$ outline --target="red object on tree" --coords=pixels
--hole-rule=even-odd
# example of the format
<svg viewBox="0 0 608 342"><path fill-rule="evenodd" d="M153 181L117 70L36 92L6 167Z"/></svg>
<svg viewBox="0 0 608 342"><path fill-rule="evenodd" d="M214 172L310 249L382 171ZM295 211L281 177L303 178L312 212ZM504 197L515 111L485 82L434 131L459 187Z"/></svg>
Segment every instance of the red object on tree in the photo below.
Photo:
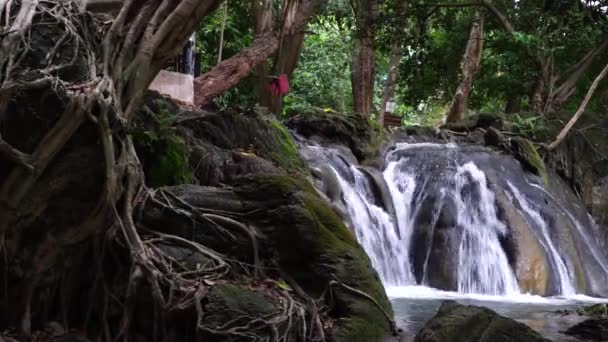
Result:
<svg viewBox="0 0 608 342"><path fill-rule="evenodd" d="M272 80L270 84L272 96L282 96L288 93L289 89L289 82L288 78L286 74L281 74L276 78Z"/></svg>

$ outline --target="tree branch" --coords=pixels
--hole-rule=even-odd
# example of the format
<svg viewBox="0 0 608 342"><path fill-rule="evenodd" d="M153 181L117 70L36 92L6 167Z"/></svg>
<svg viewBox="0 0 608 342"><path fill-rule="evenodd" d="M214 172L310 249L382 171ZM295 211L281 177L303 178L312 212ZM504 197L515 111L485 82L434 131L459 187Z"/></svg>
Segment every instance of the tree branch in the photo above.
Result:
<svg viewBox="0 0 608 342"><path fill-rule="evenodd" d="M574 126L577 120L581 117L585 110L587 105L594 93L596 89L601 81L608 73L608 63L606 65L593 82L586 94L576 113L570 120L562 130L557 137L547 148L550 151L554 149L558 146L568 133L570 129Z"/></svg>

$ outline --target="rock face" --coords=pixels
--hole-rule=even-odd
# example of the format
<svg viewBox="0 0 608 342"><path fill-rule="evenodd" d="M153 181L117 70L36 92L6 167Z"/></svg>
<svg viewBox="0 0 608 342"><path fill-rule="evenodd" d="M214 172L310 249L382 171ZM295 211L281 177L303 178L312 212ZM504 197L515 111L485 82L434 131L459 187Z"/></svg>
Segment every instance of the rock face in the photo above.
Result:
<svg viewBox="0 0 608 342"><path fill-rule="evenodd" d="M547 342L549 341L527 326L523 324L502 316L487 308L481 307L461 305L453 301L447 301L442 304L437 313L419 332L415 338L415 342L495 342L499 341L504 342Z"/></svg>
<svg viewBox="0 0 608 342"><path fill-rule="evenodd" d="M178 154L184 156L191 176L189 182L176 181L175 177L160 179L158 184L166 197L210 213L230 213L230 218L251 229L253 236L237 225L222 229L207 221L201 221L169 210L160 202L148 200L141 210L140 221L146 228L191 240L245 265L261 265L257 279L234 275L211 285L203 308L205 325L211 329L204 334L210 341L223 340L212 331L238 322L242 329L244 319L259 320L285 310L284 304L277 300L279 291L289 291L293 297L302 301L301 293L315 299L325 295L328 311L320 316L325 334L332 341L378 341L392 332L392 309L381 282L368 257L338 214L322 199L306 178L309 174L288 131L273 117L257 112L190 113L182 111L170 102L156 95L149 95L145 109L157 116L171 117L169 128L144 126L143 132L165 131L161 136L173 135L182 143ZM189 270L205 263L205 257L193 251L162 244L163 251ZM145 140L138 145L145 164L151 167L166 154L176 152L161 149L151 150ZM293 311L293 324L315 319ZM270 339L272 334L270 329L258 329L258 336ZM375 302L347 288L357 289L374 298Z"/></svg>
<svg viewBox="0 0 608 342"><path fill-rule="evenodd" d="M582 322L566 330L565 333L569 335L574 336L584 341L590 341L599 342L608 340L608 319L589 319Z"/></svg>
<svg viewBox="0 0 608 342"><path fill-rule="evenodd" d="M315 137L322 140L325 143L338 143L348 147L359 160L363 160L370 151L370 146L374 133L369 122L361 115L353 113L349 114L328 113L320 111L316 112L302 113L294 116L287 122L287 126L305 137Z"/></svg>
<svg viewBox="0 0 608 342"><path fill-rule="evenodd" d="M606 179L608 175L608 142L605 118L605 114L601 113L586 112L581 117L562 143L554 150L544 156L547 166L552 169L564 179L570 188L575 189L580 196L586 208L593 216L602 228L603 240L608 242L608 203L606 194L608 190ZM535 129L528 135L532 141L542 142L552 141L563 127L563 123L568 121L572 114L567 112L559 112L555 113L548 113L539 118ZM523 117L534 115L523 113Z"/></svg>

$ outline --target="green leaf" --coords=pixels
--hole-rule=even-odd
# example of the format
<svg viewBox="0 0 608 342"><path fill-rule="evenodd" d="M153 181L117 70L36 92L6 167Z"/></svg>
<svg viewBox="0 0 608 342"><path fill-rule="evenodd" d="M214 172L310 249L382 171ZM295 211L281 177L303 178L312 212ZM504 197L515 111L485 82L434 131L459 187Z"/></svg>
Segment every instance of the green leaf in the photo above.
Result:
<svg viewBox="0 0 608 342"><path fill-rule="evenodd" d="M275 281L276 286L283 290L288 291L292 291L292 289L286 282L281 279Z"/></svg>

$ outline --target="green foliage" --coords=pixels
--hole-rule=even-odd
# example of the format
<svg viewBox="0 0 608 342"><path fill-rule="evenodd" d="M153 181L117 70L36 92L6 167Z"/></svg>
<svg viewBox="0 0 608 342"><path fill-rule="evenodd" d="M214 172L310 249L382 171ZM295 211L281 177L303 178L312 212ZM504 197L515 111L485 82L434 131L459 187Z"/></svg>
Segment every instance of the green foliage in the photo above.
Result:
<svg viewBox="0 0 608 342"><path fill-rule="evenodd" d="M540 127L543 123L543 116L531 116L525 117L519 114L515 114L511 119L514 127L518 132L525 136L529 136L540 129Z"/></svg>
<svg viewBox="0 0 608 342"><path fill-rule="evenodd" d="M146 183L152 187L156 187L189 183L193 179L187 153L187 148L183 139L177 135L174 126L176 120L175 109L170 107L169 102L163 102L159 97L154 104L156 108L151 109L149 105L145 105L142 111L142 115L138 115L138 121L135 128L130 132L136 149L144 167Z"/></svg>
<svg viewBox="0 0 608 342"><path fill-rule="evenodd" d="M298 67L293 76L291 92L284 99L284 113L301 112L308 112L315 108L331 108L337 111L342 112L350 108L352 104L352 97L350 85L350 71L349 67L351 44L349 32L340 30L339 24L334 20L328 20L321 23L310 24L309 30L315 33L307 36Z"/></svg>
<svg viewBox="0 0 608 342"><path fill-rule="evenodd" d="M229 4L224 34L224 41L222 59L224 60L236 54L243 49L250 45L253 40L252 23L252 18L250 12L250 8L251 2L242 0L231 0ZM217 63L221 25L223 10L218 10L214 14L203 21L196 33L196 51L201 54L202 58L201 65L201 72L204 73L213 68ZM236 87L214 99L214 103L222 109L225 109L231 106L252 106L257 102L257 98L255 77L253 75L240 82Z"/></svg>
<svg viewBox="0 0 608 342"><path fill-rule="evenodd" d="M519 137L514 137L511 142L515 157L521 162L523 166L531 172L540 176L545 184L549 184L549 178L544 160L543 159L538 152L535 146L529 140Z"/></svg>

